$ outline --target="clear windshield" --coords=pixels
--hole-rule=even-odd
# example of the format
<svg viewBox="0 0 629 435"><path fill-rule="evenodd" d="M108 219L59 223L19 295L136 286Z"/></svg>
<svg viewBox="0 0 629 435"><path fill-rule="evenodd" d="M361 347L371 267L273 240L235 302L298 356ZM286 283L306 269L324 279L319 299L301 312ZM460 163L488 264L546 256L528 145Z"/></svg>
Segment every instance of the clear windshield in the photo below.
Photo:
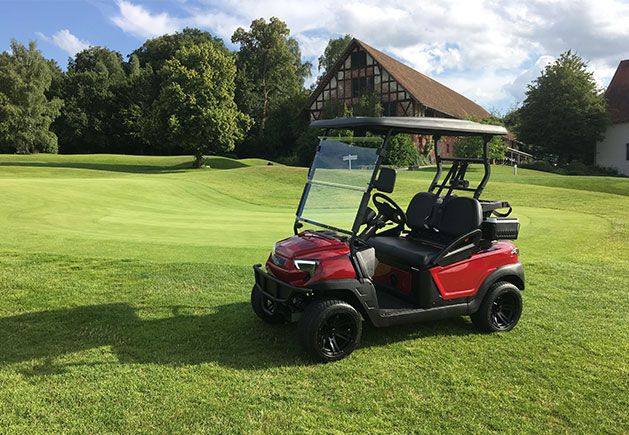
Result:
<svg viewBox="0 0 629 435"><path fill-rule="evenodd" d="M384 139L377 137L366 137L332 138L328 137L322 139L310 170L307 185L297 217L312 224L328 227L345 232L350 234L363 196L368 188L378 160L378 148Z"/></svg>

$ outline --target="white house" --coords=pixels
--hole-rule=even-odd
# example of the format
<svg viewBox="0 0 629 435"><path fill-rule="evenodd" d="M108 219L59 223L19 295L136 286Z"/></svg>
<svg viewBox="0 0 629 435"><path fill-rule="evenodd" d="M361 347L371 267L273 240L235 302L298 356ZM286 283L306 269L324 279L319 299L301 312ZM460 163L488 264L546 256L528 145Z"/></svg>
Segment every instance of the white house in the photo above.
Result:
<svg viewBox="0 0 629 435"><path fill-rule="evenodd" d="M629 175L629 59L621 61L605 93L612 125L607 129L604 140L597 144L596 159L597 166L614 168L624 175Z"/></svg>

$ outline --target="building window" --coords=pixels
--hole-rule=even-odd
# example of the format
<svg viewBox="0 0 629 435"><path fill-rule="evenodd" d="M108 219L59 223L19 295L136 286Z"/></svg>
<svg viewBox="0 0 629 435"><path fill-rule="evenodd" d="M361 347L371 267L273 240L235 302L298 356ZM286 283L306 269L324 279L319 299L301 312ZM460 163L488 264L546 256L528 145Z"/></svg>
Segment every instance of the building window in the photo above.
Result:
<svg viewBox="0 0 629 435"><path fill-rule="evenodd" d="M395 102L387 102L383 103L383 116L397 116L397 103Z"/></svg>
<svg viewBox="0 0 629 435"><path fill-rule="evenodd" d="M352 79L352 97L359 97L367 92L373 92L374 88L373 81L373 77L372 76L368 77L360 77Z"/></svg>
<svg viewBox="0 0 629 435"><path fill-rule="evenodd" d="M353 69L365 67L367 62L366 61L366 52L362 51L356 51L351 54L351 68Z"/></svg>

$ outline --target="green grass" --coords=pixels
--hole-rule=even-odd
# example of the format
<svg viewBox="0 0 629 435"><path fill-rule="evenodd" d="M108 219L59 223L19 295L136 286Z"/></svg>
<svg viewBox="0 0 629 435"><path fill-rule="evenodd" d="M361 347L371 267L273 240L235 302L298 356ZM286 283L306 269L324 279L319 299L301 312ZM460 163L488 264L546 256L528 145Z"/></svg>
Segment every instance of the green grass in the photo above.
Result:
<svg viewBox="0 0 629 435"><path fill-rule="evenodd" d="M527 276L522 322L510 334L480 335L465 318L381 330L366 328L363 345L348 359L329 365L312 364L302 358L293 325L270 327L255 318L248 305L252 277L251 264L264 261L273 242L290 234L294 212L306 175L306 169L266 165L266 161L213 158L210 169L190 170L192 157L74 156L0 156L0 336L0 427L3 432L221 432L382 432L386 433L531 432L629 433L629 334L628 261L629 179L602 177L572 177L522 170L514 177L509 168L496 167L484 197L510 200L522 224L520 246ZM400 172L394 198L405 205L414 191L425 190L432 176L430 171Z"/></svg>

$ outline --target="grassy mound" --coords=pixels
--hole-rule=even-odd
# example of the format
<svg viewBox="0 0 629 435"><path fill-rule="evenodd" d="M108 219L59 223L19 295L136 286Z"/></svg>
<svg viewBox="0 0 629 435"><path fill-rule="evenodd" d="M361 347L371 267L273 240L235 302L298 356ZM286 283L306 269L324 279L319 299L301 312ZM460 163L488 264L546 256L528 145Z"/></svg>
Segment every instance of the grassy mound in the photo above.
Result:
<svg viewBox="0 0 629 435"><path fill-rule="evenodd" d="M303 359L293 325L270 327L255 318L248 305L253 263L264 261L274 241L290 235L295 210L307 170L267 164L260 160L209 159L212 169L189 170L192 157L101 156L37 156L0 156L0 295L0 422L6 431L66 431L255 432L356 431L393 432L509 432L516 431L629 432L626 358L629 352L628 258L629 180L609 177L569 177L520 169L516 178L508 167L495 167L484 197L509 200L522 223L520 246L527 276L523 317L517 328L509 334L479 335L466 318L380 330L367 328L362 346L350 358L335 364L313 365ZM432 171L400 172L394 198L405 205L417 190L426 190Z"/></svg>

